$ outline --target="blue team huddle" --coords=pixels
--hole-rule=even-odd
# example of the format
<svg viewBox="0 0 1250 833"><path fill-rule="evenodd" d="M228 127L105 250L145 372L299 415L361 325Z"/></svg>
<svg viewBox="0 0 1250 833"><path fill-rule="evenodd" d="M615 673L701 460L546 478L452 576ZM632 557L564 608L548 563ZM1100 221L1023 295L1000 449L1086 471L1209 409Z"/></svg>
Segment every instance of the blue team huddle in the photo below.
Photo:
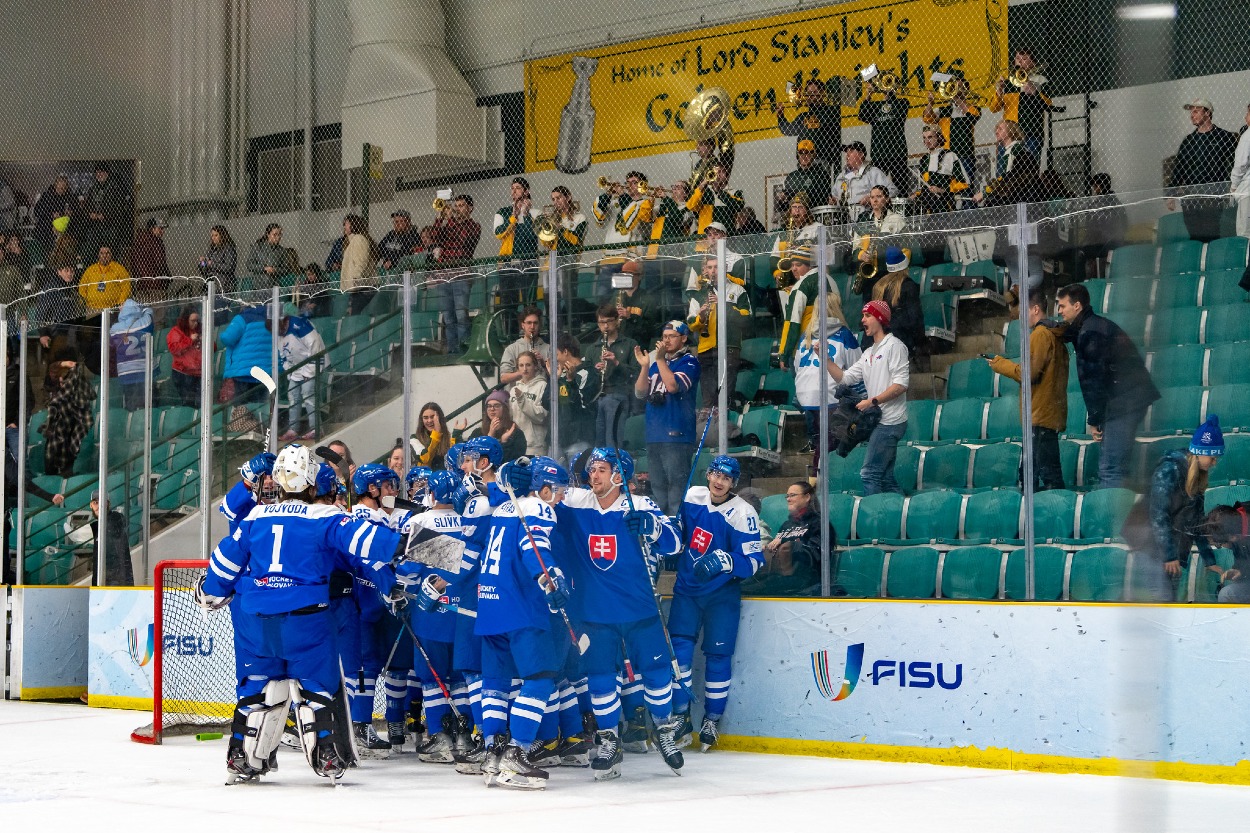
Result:
<svg viewBox="0 0 1250 833"><path fill-rule="evenodd" d="M619 777L625 752L656 751L675 774L684 766L682 750L697 738L704 752L716 744L728 699L741 602L739 584L762 566L758 516L734 491L740 470L733 457L717 456L708 468L707 485L689 488L676 517L666 516L650 498L630 492L634 463L624 449L594 448L572 462L576 477L549 456L503 464L500 442L486 435L451 447L444 472L415 467L404 476L372 463L355 469L346 489L334 468L298 443L251 459L221 506L231 530L214 551L195 598L206 609L230 608L235 636L237 703L227 750L228 783L252 782L276 768L279 745L301 747L314 771L336 783L362 757L387 757L411 744L419 760L482 777L487 786L544 789L552 766L589 767L597 781ZM700 723L692 722L692 661L700 636L705 665ZM677 572L674 594L666 622L654 587L663 568ZM384 691L386 738L374 729L375 687Z"/></svg>

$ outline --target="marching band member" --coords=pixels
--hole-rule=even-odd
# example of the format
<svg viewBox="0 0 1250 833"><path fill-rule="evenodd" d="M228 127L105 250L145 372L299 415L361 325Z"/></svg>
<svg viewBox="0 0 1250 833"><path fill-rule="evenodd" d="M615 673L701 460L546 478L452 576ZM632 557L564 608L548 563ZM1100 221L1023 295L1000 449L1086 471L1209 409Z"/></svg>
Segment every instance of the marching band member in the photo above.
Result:
<svg viewBox="0 0 1250 833"><path fill-rule="evenodd" d="M967 177L971 178L976 172L975 151L975 128L982 111L969 100L969 87L967 81L959 76L955 76L955 93L949 102L934 109L935 96L931 91L922 115L923 121L927 124L937 125L946 139L946 147L954 152L962 163Z"/></svg>
<svg viewBox="0 0 1250 833"><path fill-rule="evenodd" d="M990 106L991 112L1002 112L1004 119L1018 124L1023 136L1024 147L1036 159L1040 160L1045 137L1047 114L1054 109L1050 98L1040 91L1047 79L1038 73L1039 66L1029 48L1017 48L1013 62L1014 76L1020 72L1027 79L1017 90L1005 91L1010 82L1008 78L999 78L995 87L995 94Z"/></svg>
<svg viewBox="0 0 1250 833"><path fill-rule="evenodd" d="M943 147L944 137L940 129L933 125L925 125L921 136L929 154L921 165L920 186L915 195L915 211L920 214L931 214L950 211L955 209L955 196L968 188L967 177L960 160L954 152Z"/></svg>
<svg viewBox="0 0 1250 833"><path fill-rule="evenodd" d="M744 204L744 199L740 190L730 189L728 183L730 173L729 166L722 161L718 161L713 166L714 176L711 181L694 183L694 190L686 205L690 210L698 212L698 222L697 233L702 234L712 222L719 222L727 229L733 224L734 218Z"/></svg>
<svg viewBox="0 0 1250 833"><path fill-rule="evenodd" d="M858 221L863 213L869 208L869 195L873 188L879 186L886 189L888 197L893 198L898 192L892 180L879 168L866 161L867 149L861 141L855 141L845 146L847 165L839 178L839 185L841 192L841 202L848 207L851 222Z"/></svg>

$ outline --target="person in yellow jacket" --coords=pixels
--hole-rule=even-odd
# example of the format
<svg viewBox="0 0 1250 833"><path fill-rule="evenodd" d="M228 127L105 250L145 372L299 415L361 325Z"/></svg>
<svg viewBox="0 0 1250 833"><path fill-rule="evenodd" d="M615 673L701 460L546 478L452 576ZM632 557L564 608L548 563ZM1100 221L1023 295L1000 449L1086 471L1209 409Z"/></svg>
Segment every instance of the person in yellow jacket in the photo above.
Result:
<svg viewBox="0 0 1250 833"><path fill-rule="evenodd" d="M699 274L692 267L686 289L688 304L687 324L699 337L697 350L700 367L702 409L704 414L718 403L717 385L718 341L717 257L712 254L705 256ZM727 251L727 270L725 287L727 320L726 369L725 385L731 401L735 390L741 350L742 334L753 313L741 270L735 273L730 265ZM737 255L734 266L744 262Z"/></svg>
<svg viewBox="0 0 1250 833"><path fill-rule="evenodd" d="M121 264L113 260L112 248L108 246L100 246L97 261L85 269L79 283L79 292L88 308L95 311L119 307L131 295L131 277L127 269Z"/></svg>

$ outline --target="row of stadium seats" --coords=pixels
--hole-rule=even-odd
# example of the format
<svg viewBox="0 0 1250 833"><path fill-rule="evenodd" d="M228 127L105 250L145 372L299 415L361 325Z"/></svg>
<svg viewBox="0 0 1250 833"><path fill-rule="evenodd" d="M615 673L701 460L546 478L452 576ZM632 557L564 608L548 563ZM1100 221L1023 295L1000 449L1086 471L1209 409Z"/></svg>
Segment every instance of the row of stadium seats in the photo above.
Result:
<svg viewBox="0 0 1250 833"><path fill-rule="evenodd" d="M1115 279L1148 275L1174 275L1235 269L1243 271L1250 262L1250 247L1246 238L1233 236L1216 239L1208 243L1190 240L1174 240L1161 244L1133 244L1118 247L1108 254L1108 278Z"/></svg>

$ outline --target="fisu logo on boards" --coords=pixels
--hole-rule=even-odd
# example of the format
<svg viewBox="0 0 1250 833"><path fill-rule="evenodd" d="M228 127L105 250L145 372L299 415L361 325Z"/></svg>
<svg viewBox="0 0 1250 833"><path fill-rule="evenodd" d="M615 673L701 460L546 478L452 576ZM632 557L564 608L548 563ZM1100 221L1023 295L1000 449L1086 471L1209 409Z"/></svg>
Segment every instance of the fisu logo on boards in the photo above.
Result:
<svg viewBox="0 0 1250 833"><path fill-rule="evenodd" d="M206 637L193 635L173 635L165 634L162 639L162 645L163 651L166 655L173 654L180 656L200 656L207 657L213 655L214 645L214 637L210 635Z"/></svg>
<svg viewBox="0 0 1250 833"><path fill-rule="evenodd" d="M874 686L881 685L883 680L897 679L899 687L924 689L938 687L948 690L958 689L962 684L962 663L954 664L953 680L946 680L947 663L917 660L877 659L873 662L871 671L866 675ZM841 683L835 690L830 666L828 649L811 653L811 663L814 681L818 691L823 698L835 702L848 698L854 691L861 675L865 650L864 642L848 645Z"/></svg>
<svg viewBox="0 0 1250 833"><path fill-rule="evenodd" d="M136 665L143 667L150 662L154 654L154 624L150 623L146 629L146 639L143 635L143 628L130 628L127 633L129 655Z"/></svg>

